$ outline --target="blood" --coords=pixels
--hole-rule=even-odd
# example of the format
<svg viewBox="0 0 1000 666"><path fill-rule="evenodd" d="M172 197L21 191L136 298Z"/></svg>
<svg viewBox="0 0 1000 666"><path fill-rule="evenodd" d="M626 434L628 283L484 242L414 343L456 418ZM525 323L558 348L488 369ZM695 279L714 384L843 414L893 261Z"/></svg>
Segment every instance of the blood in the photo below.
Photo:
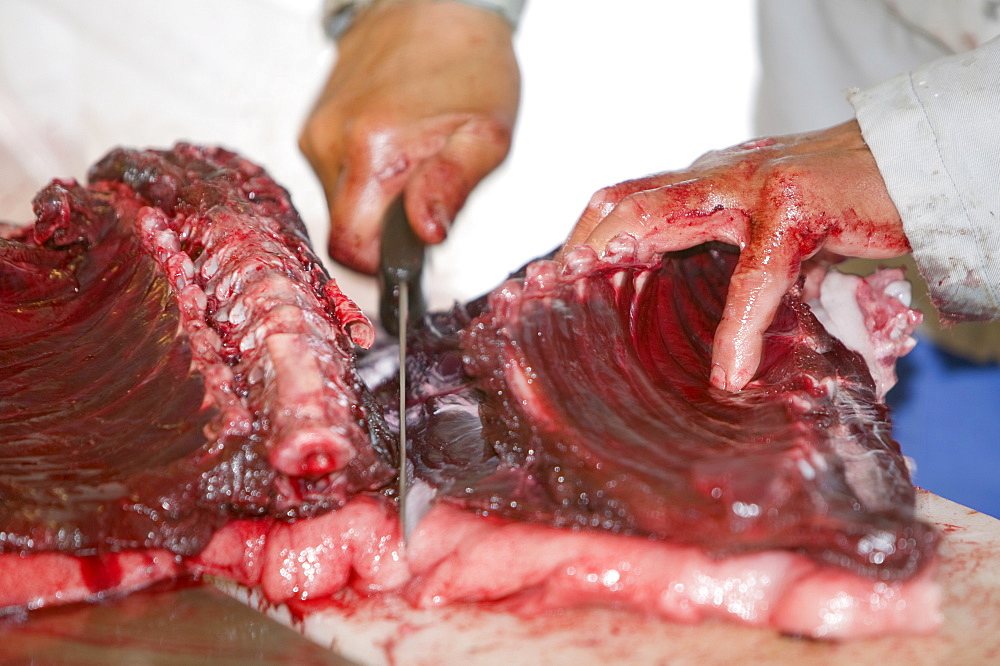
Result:
<svg viewBox="0 0 1000 666"><path fill-rule="evenodd" d="M79 557L84 585L94 594L119 587L123 581L123 572L115 558L104 559L99 555Z"/></svg>

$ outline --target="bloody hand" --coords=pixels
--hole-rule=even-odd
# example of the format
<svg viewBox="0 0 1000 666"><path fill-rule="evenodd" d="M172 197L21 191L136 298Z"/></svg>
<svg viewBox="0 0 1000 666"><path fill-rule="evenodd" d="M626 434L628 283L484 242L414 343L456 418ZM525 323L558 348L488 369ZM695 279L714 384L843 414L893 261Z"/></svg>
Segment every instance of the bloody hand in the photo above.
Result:
<svg viewBox="0 0 1000 666"><path fill-rule="evenodd" d="M656 253L685 249L711 240L737 245L742 251L731 281L724 314L714 337L711 381L717 387L733 391L741 390L752 378L759 363L763 333L770 324L783 295L797 281L802 263L822 250L840 255L883 259L905 254L911 251L898 214L856 122L852 121L821 131L754 141L704 155L686 170L640 178L596 192L570 236L565 247L585 243L601 252L614 237L624 234L634 236L645 251Z"/></svg>
<svg viewBox="0 0 1000 666"><path fill-rule="evenodd" d="M376 272L382 215L399 192L405 192L406 209L415 232L427 243L440 243L471 190L507 156L519 100L519 72L511 41L511 27L498 14L459 3L410 0L406 2L378 3L363 12L340 41L338 61L300 136L300 147L323 183L329 205L331 228L329 250L333 259L360 272Z"/></svg>

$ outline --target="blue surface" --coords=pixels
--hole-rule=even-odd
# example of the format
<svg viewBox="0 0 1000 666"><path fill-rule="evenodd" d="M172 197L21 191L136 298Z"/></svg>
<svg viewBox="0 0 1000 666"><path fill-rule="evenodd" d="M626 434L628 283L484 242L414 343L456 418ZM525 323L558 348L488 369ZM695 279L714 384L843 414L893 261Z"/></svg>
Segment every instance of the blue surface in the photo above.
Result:
<svg viewBox="0 0 1000 666"><path fill-rule="evenodd" d="M980 365L963 360L940 350L925 340L921 340L912 352L898 361L897 370L900 380L887 396L894 424L894 437L900 444L904 453L916 461L915 484L945 498L996 517L1000 516L1000 368L996 365Z"/></svg>

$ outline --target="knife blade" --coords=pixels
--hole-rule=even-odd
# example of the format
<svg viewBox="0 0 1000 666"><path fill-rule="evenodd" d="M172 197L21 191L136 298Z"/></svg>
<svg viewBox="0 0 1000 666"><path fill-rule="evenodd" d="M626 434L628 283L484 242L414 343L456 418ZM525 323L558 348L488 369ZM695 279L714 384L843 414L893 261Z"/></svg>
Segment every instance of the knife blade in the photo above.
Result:
<svg viewBox="0 0 1000 666"><path fill-rule="evenodd" d="M410 321L421 318L426 308L421 284L424 254L424 243L413 230L406 214L403 196L399 195L390 205L384 217L380 249L380 319L387 332L398 337L399 351L399 507L400 525L404 539L408 533L406 505L407 472L406 397L407 380L406 373L406 337Z"/></svg>

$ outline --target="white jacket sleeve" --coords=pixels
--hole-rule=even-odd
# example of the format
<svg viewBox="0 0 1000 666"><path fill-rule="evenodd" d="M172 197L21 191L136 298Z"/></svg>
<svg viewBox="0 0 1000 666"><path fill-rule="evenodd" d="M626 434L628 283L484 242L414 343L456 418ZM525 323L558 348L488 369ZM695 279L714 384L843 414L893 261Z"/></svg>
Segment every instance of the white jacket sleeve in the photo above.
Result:
<svg viewBox="0 0 1000 666"><path fill-rule="evenodd" d="M939 59L866 90L849 93L861 128L900 215L918 266L941 313L962 319L1000 319L1000 38L995 38L973 51Z"/></svg>

